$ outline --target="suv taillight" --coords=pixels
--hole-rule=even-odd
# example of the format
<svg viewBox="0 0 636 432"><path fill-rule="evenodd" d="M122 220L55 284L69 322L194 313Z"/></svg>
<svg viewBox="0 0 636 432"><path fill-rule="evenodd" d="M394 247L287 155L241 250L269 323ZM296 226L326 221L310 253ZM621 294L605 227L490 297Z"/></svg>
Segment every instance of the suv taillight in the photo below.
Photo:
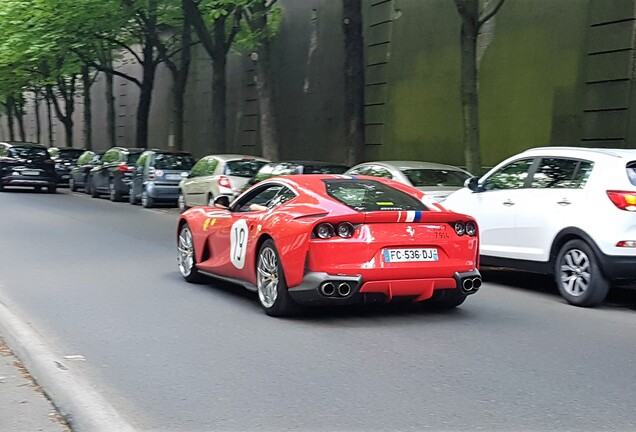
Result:
<svg viewBox="0 0 636 432"><path fill-rule="evenodd" d="M622 210L636 212L636 192L624 191L607 191L606 193L615 206Z"/></svg>
<svg viewBox="0 0 636 432"><path fill-rule="evenodd" d="M230 180L225 176L220 176L217 182L220 187L229 188L233 187L232 186Z"/></svg>

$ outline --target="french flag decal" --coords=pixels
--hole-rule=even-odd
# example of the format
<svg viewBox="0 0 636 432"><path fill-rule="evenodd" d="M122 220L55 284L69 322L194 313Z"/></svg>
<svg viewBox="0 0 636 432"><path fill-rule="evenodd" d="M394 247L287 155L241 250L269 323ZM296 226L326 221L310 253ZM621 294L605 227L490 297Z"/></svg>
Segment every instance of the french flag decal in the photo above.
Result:
<svg viewBox="0 0 636 432"><path fill-rule="evenodd" d="M406 217L404 221L405 222L419 222L421 219L422 215L422 211L406 211ZM401 211L398 217L398 221L400 221L401 217Z"/></svg>

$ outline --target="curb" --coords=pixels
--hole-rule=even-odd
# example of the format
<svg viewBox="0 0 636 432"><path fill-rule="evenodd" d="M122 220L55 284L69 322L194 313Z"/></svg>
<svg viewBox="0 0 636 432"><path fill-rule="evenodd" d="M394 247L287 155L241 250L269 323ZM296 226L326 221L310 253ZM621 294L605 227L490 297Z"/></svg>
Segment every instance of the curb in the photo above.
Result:
<svg viewBox="0 0 636 432"><path fill-rule="evenodd" d="M37 383L41 387L73 431L117 432L135 432L135 430L80 374L64 364L64 359L55 356L41 340L34 330L26 323L19 320L1 300L0 302L0 332L8 345Z"/></svg>

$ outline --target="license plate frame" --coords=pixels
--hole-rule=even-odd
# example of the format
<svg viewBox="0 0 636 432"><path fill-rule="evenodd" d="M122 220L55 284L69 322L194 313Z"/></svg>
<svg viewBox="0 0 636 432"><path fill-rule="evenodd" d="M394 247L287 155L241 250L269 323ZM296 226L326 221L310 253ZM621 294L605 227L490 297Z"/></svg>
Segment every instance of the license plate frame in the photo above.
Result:
<svg viewBox="0 0 636 432"><path fill-rule="evenodd" d="M384 262L388 263L419 262L435 262L439 261L439 252L437 248L434 247L430 248L387 248L383 250Z"/></svg>
<svg viewBox="0 0 636 432"><path fill-rule="evenodd" d="M29 170L23 170L22 172L21 170L21 175L28 176L39 176L40 174L40 172L39 171Z"/></svg>

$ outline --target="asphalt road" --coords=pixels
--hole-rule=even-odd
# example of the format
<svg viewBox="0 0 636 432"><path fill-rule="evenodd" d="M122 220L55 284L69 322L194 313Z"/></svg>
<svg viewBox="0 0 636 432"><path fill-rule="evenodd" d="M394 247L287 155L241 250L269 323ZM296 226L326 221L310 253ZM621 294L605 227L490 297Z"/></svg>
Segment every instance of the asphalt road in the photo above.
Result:
<svg viewBox="0 0 636 432"><path fill-rule="evenodd" d="M20 192L0 193L0 299L42 336L51 350L61 356L83 356L85 361L69 361L137 430L166 431L306 431L538 430L636 430L636 291L616 291L607 304L595 309L581 309L564 304L547 278L513 273L487 273L485 286L458 309L447 313L433 313L406 306L317 310L299 319L274 319L262 313L253 294L228 284L191 285L182 280L176 267L175 230L176 209L148 210L64 190L54 195Z"/></svg>

